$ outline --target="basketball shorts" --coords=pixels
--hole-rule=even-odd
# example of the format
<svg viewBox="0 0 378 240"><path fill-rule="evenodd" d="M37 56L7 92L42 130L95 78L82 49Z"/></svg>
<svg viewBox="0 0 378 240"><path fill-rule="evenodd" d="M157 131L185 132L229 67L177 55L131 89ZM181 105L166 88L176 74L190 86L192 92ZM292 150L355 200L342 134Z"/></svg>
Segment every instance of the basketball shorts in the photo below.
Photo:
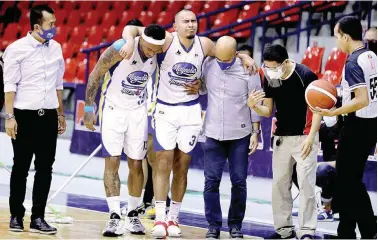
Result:
<svg viewBox="0 0 378 240"><path fill-rule="evenodd" d="M143 106L136 109L127 110L118 107L108 100L104 101L101 119L101 135L103 148L102 149L102 153L104 157L115 156L120 156L123 148L125 154L130 158L136 160L141 160L145 158L147 150L147 140L148 136L147 121L147 108Z"/></svg>
<svg viewBox="0 0 378 240"><path fill-rule="evenodd" d="M153 128L154 146L154 151L172 150L178 147L181 151L190 155L197 143L199 135L202 129L201 106L198 102L192 105L177 105L179 106L167 105L158 101L155 107L152 123Z"/></svg>

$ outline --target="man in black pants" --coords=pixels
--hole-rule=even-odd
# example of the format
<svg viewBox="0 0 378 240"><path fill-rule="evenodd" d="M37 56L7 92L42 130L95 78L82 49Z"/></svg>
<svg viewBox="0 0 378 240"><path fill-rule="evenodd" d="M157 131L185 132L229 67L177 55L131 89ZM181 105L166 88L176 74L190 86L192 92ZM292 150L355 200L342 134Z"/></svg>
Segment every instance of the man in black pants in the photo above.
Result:
<svg viewBox="0 0 378 240"><path fill-rule="evenodd" d="M345 118L344 127L341 132L337 153L336 161L337 181L337 195L341 200L339 204L340 222L338 228L338 237L344 239L356 239L356 233L355 231L357 223L362 239L371 239L376 237L377 227L372 206L368 193L362 180L366 162L371 151L375 145L377 140L377 93L376 89L377 81L377 57L375 53L365 48L362 41L362 27L360 22L357 18L348 16L341 19L335 27L334 32L338 48L349 54L347 61L344 67L343 75L341 84L343 88L343 102L342 107L329 110L321 109L317 108L316 110L320 115L327 116L347 115Z"/></svg>
<svg viewBox="0 0 378 240"><path fill-rule="evenodd" d="M9 201L11 217L9 231L23 232L23 219L25 212L23 204L25 197L27 176L33 156L35 154L35 172L33 191L33 203L30 227L30 231L45 234L55 234L57 230L45 222L44 218L46 203L52 179L52 166L55 160L57 136L65 131L66 125L63 108L62 99L64 66L61 45L52 39L56 32L54 11L46 5L37 5L30 10L30 20L31 30L27 35L8 46L3 56L4 62L4 83L6 118L5 128L7 133L12 139L14 155L12 172L10 182L10 194Z"/></svg>

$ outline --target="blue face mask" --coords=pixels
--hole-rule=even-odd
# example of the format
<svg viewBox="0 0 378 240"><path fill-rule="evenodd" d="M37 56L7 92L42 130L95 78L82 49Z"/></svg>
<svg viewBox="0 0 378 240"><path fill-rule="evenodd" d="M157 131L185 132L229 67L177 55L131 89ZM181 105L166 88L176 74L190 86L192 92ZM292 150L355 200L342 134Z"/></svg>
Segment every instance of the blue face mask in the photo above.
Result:
<svg viewBox="0 0 378 240"><path fill-rule="evenodd" d="M234 56L234 59L230 62L222 62L218 60L217 61L217 62L219 65L221 69L221 70L225 70L231 67L234 63L236 59Z"/></svg>
<svg viewBox="0 0 378 240"><path fill-rule="evenodd" d="M56 36L56 29L57 28L53 27L52 28L48 30L44 30L41 26L40 29L41 29L43 33L41 35L38 31L38 35L42 38L46 40L50 40Z"/></svg>

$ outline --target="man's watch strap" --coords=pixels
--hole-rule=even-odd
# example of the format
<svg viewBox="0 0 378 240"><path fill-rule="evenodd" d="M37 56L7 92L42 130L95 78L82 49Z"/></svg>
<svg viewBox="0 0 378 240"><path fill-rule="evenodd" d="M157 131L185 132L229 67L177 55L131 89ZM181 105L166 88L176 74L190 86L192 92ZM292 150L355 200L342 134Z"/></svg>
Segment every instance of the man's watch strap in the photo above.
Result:
<svg viewBox="0 0 378 240"><path fill-rule="evenodd" d="M252 134L256 134L254 133L259 134L260 134L261 131L259 130L252 130Z"/></svg>
<svg viewBox="0 0 378 240"><path fill-rule="evenodd" d="M12 118L15 118L14 114L6 113L5 114L5 119L8 120Z"/></svg>

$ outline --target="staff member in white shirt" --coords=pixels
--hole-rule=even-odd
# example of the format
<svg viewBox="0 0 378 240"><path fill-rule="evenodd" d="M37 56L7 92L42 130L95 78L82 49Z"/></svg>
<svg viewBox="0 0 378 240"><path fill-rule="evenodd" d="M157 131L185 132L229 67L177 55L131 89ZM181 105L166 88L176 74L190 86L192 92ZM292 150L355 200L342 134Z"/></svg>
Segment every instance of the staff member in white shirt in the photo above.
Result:
<svg viewBox="0 0 378 240"><path fill-rule="evenodd" d="M9 228L10 231L22 232L25 209L23 205L25 195L28 172L34 153L35 157L35 172L33 191L33 203L30 227L29 231L44 234L55 234L57 230L45 222L44 217L46 204L52 177L52 166L55 160L57 135L65 132L66 126L62 101L64 62L60 44L51 39L56 35L54 11L46 5L39 5L31 8L30 17L31 31L27 35L8 46L3 56L4 62L4 83L6 118L5 128L7 133L11 138L14 152L13 165L10 183L10 196L9 201L11 217Z"/></svg>

